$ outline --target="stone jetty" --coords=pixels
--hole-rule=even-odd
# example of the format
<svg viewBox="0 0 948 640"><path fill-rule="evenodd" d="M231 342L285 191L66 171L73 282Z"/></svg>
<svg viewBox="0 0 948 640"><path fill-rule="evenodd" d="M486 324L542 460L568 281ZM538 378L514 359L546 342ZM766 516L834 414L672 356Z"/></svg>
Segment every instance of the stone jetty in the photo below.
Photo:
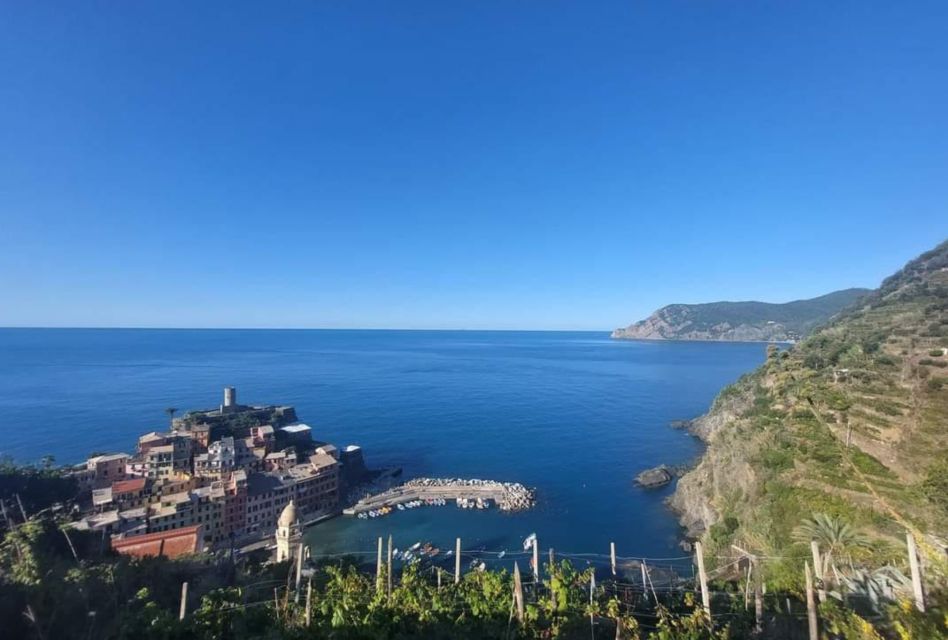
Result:
<svg viewBox="0 0 948 640"><path fill-rule="evenodd" d="M417 500L439 499L450 500L477 500L492 501L503 511L518 511L531 508L534 503L534 491L518 483L473 479L447 478L415 478L393 488L374 495L367 496L343 511L348 515L354 515L388 506L392 506Z"/></svg>

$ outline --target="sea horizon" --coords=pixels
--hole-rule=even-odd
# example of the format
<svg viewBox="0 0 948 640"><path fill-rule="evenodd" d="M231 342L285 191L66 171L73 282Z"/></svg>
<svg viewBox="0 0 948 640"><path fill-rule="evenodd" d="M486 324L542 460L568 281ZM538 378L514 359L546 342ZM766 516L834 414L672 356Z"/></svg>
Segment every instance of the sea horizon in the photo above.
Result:
<svg viewBox="0 0 948 640"><path fill-rule="evenodd" d="M395 514L383 522L341 517L314 527L313 552L333 552L371 545L382 529L447 545L462 527L473 545L511 546L533 530L559 549L586 549L606 546L608 538L623 542L619 547L657 556L673 555L680 536L678 521L664 504L675 483L653 491L634 486L636 473L659 464L681 465L695 459L704 448L695 438L669 423L703 414L721 389L765 360L765 348L749 343L615 340L598 331L304 330L22 328L0 331L0 408L8 420L23 427L9 434L1 451L25 463L52 454L58 463L75 464L96 451L132 451L140 434L169 428L165 407L178 407L180 412L217 406L223 386L236 386L240 403L292 405L318 441L361 446L369 467L402 467L405 477L468 477L520 482L537 490L537 507L519 515L440 509ZM589 531L569 526L575 520L591 523Z"/></svg>

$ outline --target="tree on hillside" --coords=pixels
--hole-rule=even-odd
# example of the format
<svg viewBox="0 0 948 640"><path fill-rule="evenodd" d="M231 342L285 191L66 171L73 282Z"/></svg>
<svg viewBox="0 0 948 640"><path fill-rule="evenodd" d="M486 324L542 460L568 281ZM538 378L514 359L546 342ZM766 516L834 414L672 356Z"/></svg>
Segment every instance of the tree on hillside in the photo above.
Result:
<svg viewBox="0 0 948 640"><path fill-rule="evenodd" d="M810 518L803 521L793 532L794 539L800 542L808 543L814 541L818 542L821 551L822 575L828 575L828 570L832 568L835 576L836 572L835 558L849 551L860 548L865 548L869 546L869 540L863 533L838 517L833 517L823 513L816 513Z"/></svg>

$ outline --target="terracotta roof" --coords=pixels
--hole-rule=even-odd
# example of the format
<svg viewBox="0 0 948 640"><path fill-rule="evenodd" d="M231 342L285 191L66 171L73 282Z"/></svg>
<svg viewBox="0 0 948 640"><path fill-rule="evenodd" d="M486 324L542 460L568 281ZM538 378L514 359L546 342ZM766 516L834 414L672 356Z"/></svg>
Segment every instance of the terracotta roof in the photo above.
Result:
<svg viewBox="0 0 948 640"><path fill-rule="evenodd" d="M113 495L122 493L135 492L143 490L146 484L146 478L137 478L135 479L112 482L112 491Z"/></svg>
<svg viewBox="0 0 948 640"><path fill-rule="evenodd" d="M203 542L201 536L201 525L178 528L163 532L159 532L126 538L112 540L112 548L118 553L135 557L162 556L173 558L189 554L200 553L203 549Z"/></svg>

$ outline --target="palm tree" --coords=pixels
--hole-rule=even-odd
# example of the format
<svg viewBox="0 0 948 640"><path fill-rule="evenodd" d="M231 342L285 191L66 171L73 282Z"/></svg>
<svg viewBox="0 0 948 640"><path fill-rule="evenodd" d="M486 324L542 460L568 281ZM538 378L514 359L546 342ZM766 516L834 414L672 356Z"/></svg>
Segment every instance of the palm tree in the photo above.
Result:
<svg viewBox="0 0 948 640"><path fill-rule="evenodd" d="M870 543L868 538L860 531L838 517L832 517L824 513L816 513L810 518L803 521L793 532L794 539L800 542L806 542L815 541L819 544L822 555L822 568L821 575L826 576L830 567L837 573L834 561L834 557L850 550L868 547Z"/></svg>
<svg viewBox="0 0 948 640"><path fill-rule="evenodd" d="M178 409L176 408L170 408L170 407L165 409L165 413L169 415L169 418L173 425L173 421L174 415Z"/></svg>

